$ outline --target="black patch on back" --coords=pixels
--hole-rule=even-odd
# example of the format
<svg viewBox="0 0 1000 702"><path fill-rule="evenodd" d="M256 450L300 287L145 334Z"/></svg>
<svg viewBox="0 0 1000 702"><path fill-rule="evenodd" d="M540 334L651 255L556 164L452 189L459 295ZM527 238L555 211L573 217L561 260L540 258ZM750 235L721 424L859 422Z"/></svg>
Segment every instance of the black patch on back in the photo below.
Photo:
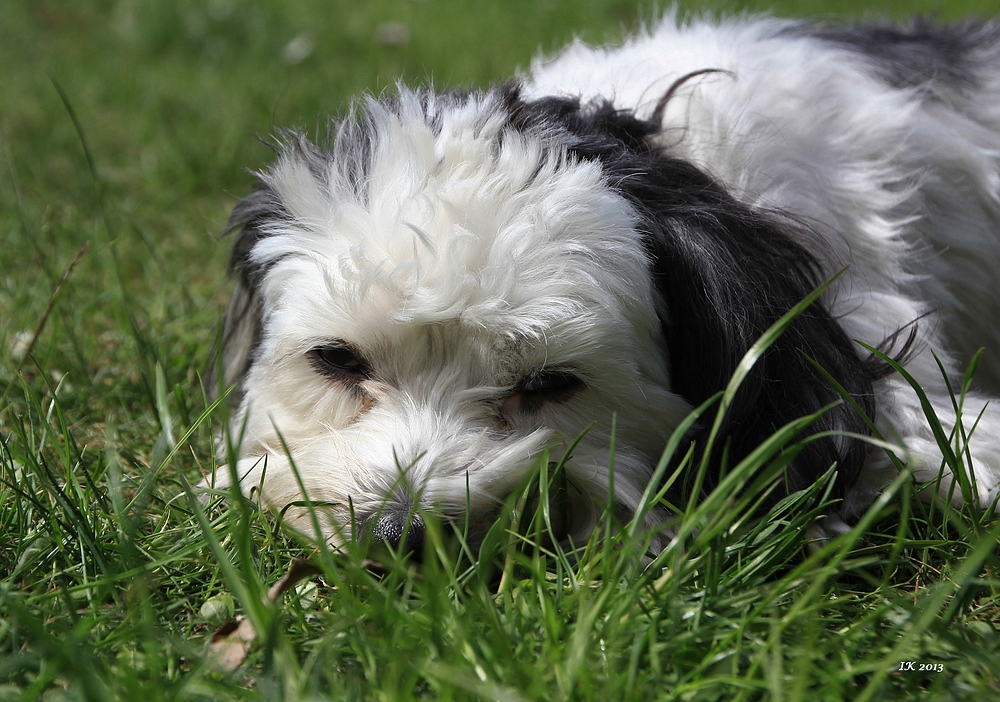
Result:
<svg viewBox="0 0 1000 702"><path fill-rule="evenodd" d="M928 19L917 17L906 27L888 24L861 26L849 26L833 24L803 24L780 32L785 36L803 36L819 40L863 55L869 59L876 74L890 85L897 88L931 87L938 83L960 91L978 88L983 59L982 51L993 49L992 64L1000 68L1000 23L971 21L948 25L938 25Z"/></svg>

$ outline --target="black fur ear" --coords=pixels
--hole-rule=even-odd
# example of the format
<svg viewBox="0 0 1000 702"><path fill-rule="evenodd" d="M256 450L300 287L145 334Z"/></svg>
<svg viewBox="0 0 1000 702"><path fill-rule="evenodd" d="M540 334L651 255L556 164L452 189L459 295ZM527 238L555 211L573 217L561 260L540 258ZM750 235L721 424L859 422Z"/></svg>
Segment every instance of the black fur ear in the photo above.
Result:
<svg viewBox="0 0 1000 702"><path fill-rule="evenodd" d="M724 187L690 163L663 153L649 143L659 127L605 103L582 105L576 100L553 98L520 103L511 99L514 126L552 134L562 128L564 145L576 158L600 161L610 185L632 204L640 218L654 282L662 299L661 324L673 391L696 406L725 387L744 354L765 330L822 283L818 262L797 242L794 223L753 209L733 198ZM763 355L744 382L721 428L732 466L781 427L842 398L806 357L811 357L848 391L868 416L874 416L873 382L877 373L822 305L815 302ZM786 474L786 487L791 492L811 484L835 463L839 474L834 489L839 496L855 481L869 449L864 440L841 436L818 438L802 450ZM832 429L864 436L871 433L865 420L845 403L824 416L807 431L813 435ZM708 488L717 481L722 446L715 448ZM703 446L707 435L695 435L696 445Z"/></svg>
<svg viewBox="0 0 1000 702"><path fill-rule="evenodd" d="M764 332L822 282L816 261L798 244L791 223L746 208L710 178L686 162L663 159L636 182L626 177L619 186L643 217L654 279L666 307L661 319L673 390L696 405L725 387L743 356ZM722 437L728 442L731 465L751 452L781 426L843 399L839 393L809 359L813 360L843 386L869 417L874 417L874 368L819 301L801 314L762 356L744 381L722 427ZM788 491L805 488L836 463L838 474L834 494L839 497L857 479L869 449L862 439L843 437L824 437L809 444L791 465L785 479ZM819 419L809 430L810 435L833 430L863 436L871 433L866 420L845 402ZM703 446L707 435L694 437Z"/></svg>
<svg viewBox="0 0 1000 702"><path fill-rule="evenodd" d="M260 183L253 193L238 203L231 214L226 230L235 236L228 266L229 275L235 278L236 285L224 318L221 337L211 355L212 361L206 374L205 388L213 400L231 386L236 386L228 397L229 405L238 407L243 398L242 385L260 341L262 322L262 311L259 289L265 270L251 261L250 255L256 243L266 235L266 223L288 217L277 193L265 183Z"/></svg>

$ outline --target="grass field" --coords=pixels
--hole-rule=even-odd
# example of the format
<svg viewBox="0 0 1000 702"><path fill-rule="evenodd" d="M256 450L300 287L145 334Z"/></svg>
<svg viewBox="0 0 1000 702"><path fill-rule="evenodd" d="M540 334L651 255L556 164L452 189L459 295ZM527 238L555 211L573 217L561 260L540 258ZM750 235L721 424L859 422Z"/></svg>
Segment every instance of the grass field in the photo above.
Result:
<svg viewBox="0 0 1000 702"><path fill-rule="evenodd" d="M538 548L545 515L532 509L529 488L479 559L441 549L420 572L385 557L383 578L364 566L362 553L334 556L299 542L276 526L274 517L238 500L219 501L205 511L189 499L187 485L213 469L219 412L210 410L199 383L227 296L223 227L230 210L271 154L260 142L278 125L322 129L328 114L343 112L351 96L390 87L398 80L461 86L504 78L541 48L552 50L575 34L596 42L614 40L652 11L626 0L379 0L291 1L195 0L4 0L0 8L0 700L451 699L743 700L1000 699L1000 579L996 521L973 510L960 514L915 500L905 475L853 532L812 553L802 547L802 536L825 486L778 505L768 520L751 521L752 499L736 470L729 485L692 507L678 527L682 536L652 566L642 560L642 533L600 534L578 554ZM233 614L245 616L258 633L244 661L226 673L206 657L213 632ZM868 9L880 17L930 11L945 19L995 11L993 0L899 1ZM789 15L858 13L856 0L745 5ZM308 556L320 575L301 581L269 605L262 596L296 559ZM535 487L543 492L551 476L545 466Z"/></svg>

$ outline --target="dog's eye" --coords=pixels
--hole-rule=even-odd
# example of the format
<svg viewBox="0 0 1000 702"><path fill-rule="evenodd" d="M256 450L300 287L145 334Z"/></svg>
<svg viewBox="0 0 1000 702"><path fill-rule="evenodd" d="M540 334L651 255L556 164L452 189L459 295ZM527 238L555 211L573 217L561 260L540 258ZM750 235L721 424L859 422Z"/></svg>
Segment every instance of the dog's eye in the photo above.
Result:
<svg viewBox="0 0 1000 702"><path fill-rule="evenodd" d="M354 380L366 379L369 375L369 370L366 364L348 347L339 345L331 345L311 349L309 354L314 366L321 372L327 375Z"/></svg>
<svg viewBox="0 0 1000 702"><path fill-rule="evenodd" d="M542 371L527 379L520 391L523 395L533 399L555 401L567 399L584 385L583 381L576 375L570 371L553 370L549 371Z"/></svg>
<svg viewBox="0 0 1000 702"><path fill-rule="evenodd" d="M585 387L585 382L572 371L550 369L540 371L526 377L502 402L501 409L505 416L512 417L523 414L532 414L543 409L549 403L556 403L568 400Z"/></svg>

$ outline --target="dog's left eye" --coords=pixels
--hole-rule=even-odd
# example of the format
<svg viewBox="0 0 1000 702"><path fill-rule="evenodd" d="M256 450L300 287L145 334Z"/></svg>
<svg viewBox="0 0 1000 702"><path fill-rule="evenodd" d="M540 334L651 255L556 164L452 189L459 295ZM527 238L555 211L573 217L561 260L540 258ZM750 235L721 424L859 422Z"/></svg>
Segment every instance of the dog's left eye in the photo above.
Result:
<svg viewBox="0 0 1000 702"><path fill-rule="evenodd" d="M315 367L322 373L356 381L369 377L369 370L366 364L360 359L356 353L346 346L336 345L311 348L309 355Z"/></svg>
<svg viewBox="0 0 1000 702"><path fill-rule="evenodd" d="M512 416L525 413L530 414L540 410L548 403L556 403L568 400L585 387L584 381L573 372L566 370L542 370L523 379L510 395L504 399L501 407L505 415Z"/></svg>
<svg viewBox="0 0 1000 702"><path fill-rule="evenodd" d="M521 389L521 394L533 398L555 401L567 399L584 385L583 381L576 375L570 371L558 370L542 371L527 379Z"/></svg>

